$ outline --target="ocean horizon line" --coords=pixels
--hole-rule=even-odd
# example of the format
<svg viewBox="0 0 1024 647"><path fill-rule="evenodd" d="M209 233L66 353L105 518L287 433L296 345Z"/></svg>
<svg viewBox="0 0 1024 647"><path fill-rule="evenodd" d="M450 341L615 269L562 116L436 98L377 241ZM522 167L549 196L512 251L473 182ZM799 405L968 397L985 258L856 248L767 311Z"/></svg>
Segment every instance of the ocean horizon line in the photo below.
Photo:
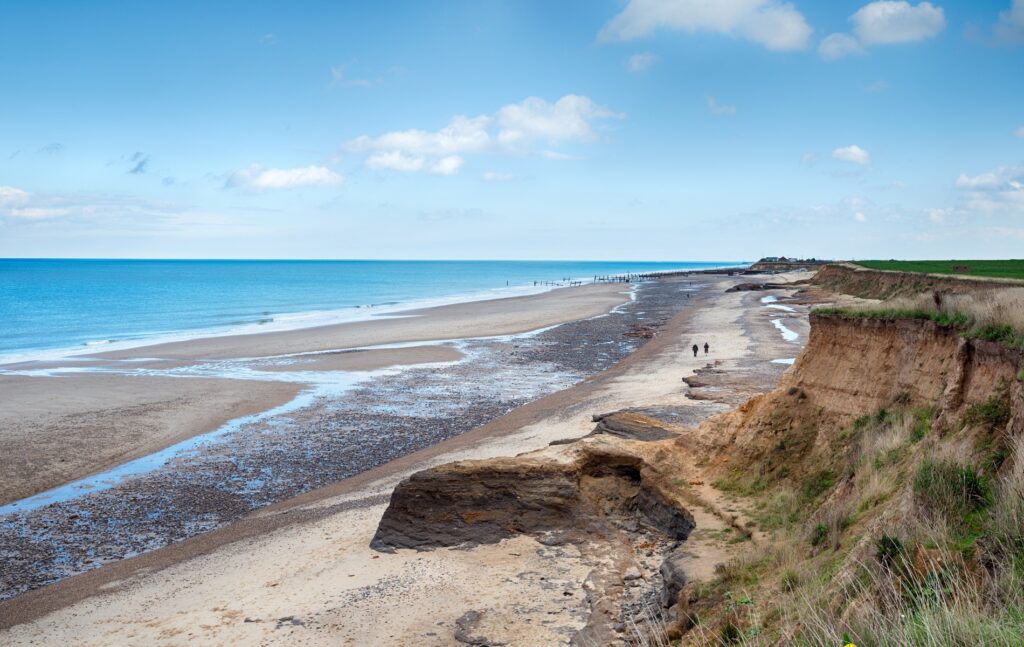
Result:
<svg viewBox="0 0 1024 647"><path fill-rule="evenodd" d="M0 364L82 355L194 338L298 329L370 319L404 310L534 294L578 282L588 283L604 277L743 266L733 261L447 261L195 259L0 259L0 313L9 324L0 338Z"/></svg>
<svg viewBox="0 0 1024 647"><path fill-rule="evenodd" d="M498 262L521 263L644 263L666 264L677 263L722 264L726 266L753 264L748 260L698 260L618 259L605 260L599 259L571 259L563 258L527 259L503 258L327 258L232 258L198 257L194 258L176 257L0 257L0 261L55 261L144 262L150 261L159 262L309 262L320 263L343 262L379 262L383 263L406 262L440 263L447 262L470 263L493 263Z"/></svg>

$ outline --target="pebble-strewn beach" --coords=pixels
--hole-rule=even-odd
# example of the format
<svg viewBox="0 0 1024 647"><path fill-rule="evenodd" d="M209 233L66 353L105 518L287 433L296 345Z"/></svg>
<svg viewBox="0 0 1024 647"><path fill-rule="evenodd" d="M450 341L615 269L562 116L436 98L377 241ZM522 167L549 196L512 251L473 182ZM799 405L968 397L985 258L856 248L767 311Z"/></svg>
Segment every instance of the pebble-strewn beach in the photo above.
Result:
<svg viewBox="0 0 1024 647"><path fill-rule="evenodd" d="M508 327L496 326L501 336L481 336L408 349L434 348L424 363L401 367L401 358L390 358L391 366L364 364L370 371L344 373L359 380L330 380L320 366L312 384L281 413L235 426L208 442L169 453L167 464L131 477L101 491L80 495L62 493L54 504L0 516L0 596L6 598L83 571L172 543L229 523L255 509L347 477L476 428L529 401L559 391L611 366L639 346L652 331L687 306L686 294L698 289L691 281L643 283L635 287L632 301L625 294L631 286L596 286L597 301L575 312L588 318L557 324L570 316L557 312L557 293L525 298L514 305L528 309L533 298L552 314L536 323L557 325L525 334L506 334ZM118 372L120 379L175 379L183 381L250 375L270 360L215 362L163 360L159 349L139 349L138 354L149 359L143 368L126 369L120 357L102 370ZM293 387L308 357L273 360L274 368L264 373ZM298 364L294 376L287 371L290 361ZM410 330L410 320L391 320ZM473 329L457 321L452 330ZM485 332L486 322L476 324L476 333ZM68 380L64 377L34 378L38 380ZM428 330L420 336L445 336ZM252 383L262 389L268 382Z"/></svg>

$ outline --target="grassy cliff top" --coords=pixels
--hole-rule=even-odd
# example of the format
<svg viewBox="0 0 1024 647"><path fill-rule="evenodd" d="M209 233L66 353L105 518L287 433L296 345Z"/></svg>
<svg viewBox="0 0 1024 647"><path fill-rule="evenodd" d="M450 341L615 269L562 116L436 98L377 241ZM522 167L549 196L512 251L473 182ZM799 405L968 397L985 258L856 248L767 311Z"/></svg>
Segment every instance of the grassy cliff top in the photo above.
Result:
<svg viewBox="0 0 1024 647"><path fill-rule="evenodd" d="M1024 259L1020 260L924 260L920 261L872 260L856 261L857 265L873 269L923 273L944 274L955 274L967 276L977 276L1020 279L1024 279ZM969 268L969 271L960 270L956 268Z"/></svg>

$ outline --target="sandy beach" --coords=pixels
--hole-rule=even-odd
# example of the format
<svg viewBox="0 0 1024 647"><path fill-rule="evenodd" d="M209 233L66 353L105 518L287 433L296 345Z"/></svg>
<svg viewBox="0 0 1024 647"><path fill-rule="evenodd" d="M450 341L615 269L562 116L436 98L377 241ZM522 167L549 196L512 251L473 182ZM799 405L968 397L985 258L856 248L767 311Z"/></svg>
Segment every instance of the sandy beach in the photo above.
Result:
<svg viewBox="0 0 1024 647"><path fill-rule="evenodd" d="M400 366L457 361L463 354L449 346L423 345L339 352L344 349L431 340L515 334L601 314L629 299L622 286L605 284L553 291L532 296L484 301L402 312L392 318L264 334L205 338L96 355L91 361L22 363L0 367L21 372L40 370L57 372L59 378L0 374L0 471L9 476L0 483L0 505L150 453L216 428L230 420L272 408L291 400L304 386L302 372L346 371L361 372ZM136 371L183 370L200 361L229 358L273 358L246 363L255 371L300 373L286 382L192 377L184 379L138 375ZM59 373L62 366L91 372Z"/></svg>
<svg viewBox="0 0 1024 647"><path fill-rule="evenodd" d="M620 284L593 284L569 288L560 288L536 295L476 301L425 309L401 311L370 320L286 331L204 338L149 346L116 352L98 353L93 357L113 359L152 358L198 360L278 356L287 354L358 348L388 344L431 341L515 334L599 315L624 302L628 288Z"/></svg>
<svg viewBox="0 0 1024 647"><path fill-rule="evenodd" d="M159 346L139 347L120 356L26 362L0 367L4 457L1 466L16 478L5 480L0 508L0 551L7 556L0 570L0 599L215 529L261 507L359 473L480 426L525 403L567 387L609 366L639 345L643 333L631 333L644 317L627 284L605 284L556 290L533 296L477 302L406 312L378 320L268 334L193 340L172 345L165 358ZM683 307L662 290L654 302L645 297L650 317L660 307ZM619 306L627 306L636 312L601 317Z"/></svg>
<svg viewBox="0 0 1024 647"><path fill-rule="evenodd" d="M286 403L301 389L300 385L276 382L99 375L75 375L64 377L0 376L0 474L0 505L159 450L193 435L217 427L230 420Z"/></svg>
<svg viewBox="0 0 1024 647"><path fill-rule="evenodd" d="M713 277L689 307L662 324L652 340L611 368L572 387L523 405L486 425L352 477L260 510L223 528L132 559L121 561L0 603L0 623L9 628L0 636L12 645L70 640L83 644L333 644L356 645L395 644L452 645L466 611L483 610L487 637L517 645L562 643L585 622L586 578L602 557L574 552L572 547L548 547L527 536L466 550L399 551L395 554L379 554L367 547L394 486L412 472L450 460L513 455L543 447L552 441L586 435L593 428L592 414L624 408L658 411L688 426L772 387L788 365L777 361L795 357L807 336L806 307L785 300L793 291L724 293L739 280ZM724 556L718 547L701 543L702 532L714 533L719 519L703 514L689 542L694 577L706 576ZM688 346L707 341L711 354L693 358ZM768 293L791 309L768 308L762 298ZM700 388L688 386L681 378L698 375L706 382ZM797 338L784 338L775 322L780 320Z"/></svg>

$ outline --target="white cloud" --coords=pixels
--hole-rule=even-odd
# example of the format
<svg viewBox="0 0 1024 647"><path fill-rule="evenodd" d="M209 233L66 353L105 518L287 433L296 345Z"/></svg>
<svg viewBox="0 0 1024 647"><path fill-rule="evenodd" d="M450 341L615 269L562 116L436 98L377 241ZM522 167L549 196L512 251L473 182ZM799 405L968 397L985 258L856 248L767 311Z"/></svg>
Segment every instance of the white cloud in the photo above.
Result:
<svg viewBox="0 0 1024 647"><path fill-rule="evenodd" d="M452 175L456 174L461 166L463 165L464 161L460 156L454 155L441 158L431 165L430 172L437 175Z"/></svg>
<svg viewBox="0 0 1024 647"><path fill-rule="evenodd" d="M598 40L603 42L632 40L647 36L661 28L690 32L707 31L743 38L760 44L771 50L797 50L806 48L812 31L802 14L790 3L777 0L643 0L629 0L628 5L599 31Z"/></svg>
<svg viewBox="0 0 1024 647"><path fill-rule="evenodd" d="M538 154L545 159L566 161L569 160L577 160L582 159L581 157L557 151L549 150L543 150Z"/></svg>
<svg viewBox="0 0 1024 647"><path fill-rule="evenodd" d="M367 87L373 84L370 80L362 78L348 78L347 73L348 65L341 65L339 66L331 66L330 71L332 80L332 84L353 87Z"/></svg>
<svg viewBox="0 0 1024 647"><path fill-rule="evenodd" d="M649 53L637 53L630 56L627 60L626 64L628 71L636 73L646 71L660 60L656 54Z"/></svg>
<svg viewBox="0 0 1024 647"><path fill-rule="evenodd" d="M867 218L863 212L856 212L854 215L854 220L860 223L865 223L867 220Z"/></svg>
<svg viewBox="0 0 1024 647"><path fill-rule="evenodd" d="M715 115L733 115L738 111L734 105L729 105L719 104L713 96L708 96L707 99L708 108L711 113Z"/></svg>
<svg viewBox="0 0 1024 647"><path fill-rule="evenodd" d="M868 151L856 145L852 145L845 147L837 148L833 150L831 155L834 159L861 165L866 165L870 163L870 155Z"/></svg>
<svg viewBox="0 0 1024 647"><path fill-rule="evenodd" d="M801 164L811 166L817 163L819 157L814 153L808 152L801 155Z"/></svg>
<svg viewBox="0 0 1024 647"><path fill-rule="evenodd" d="M471 118L456 116L441 130L433 132L414 129L390 132L376 138L361 136L346 143L346 149L353 152L386 151L400 151L408 154L438 156L481 151L491 146L492 140L487 128L493 123L493 118L486 116Z"/></svg>
<svg viewBox="0 0 1024 647"><path fill-rule="evenodd" d="M0 222L40 223L46 221L60 219L62 224L66 223L88 226L103 223L108 226L115 222L128 227L139 226L153 228L168 220L176 217L187 208L165 203L151 203L128 196L85 194L46 194L32 193L12 186L0 186Z"/></svg>
<svg viewBox="0 0 1024 647"><path fill-rule="evenodd" d="M999 187L1003 182L1003 168L998 171L972 176L962 173L957 179L955 184L957 188L964 189L994 189Z"/></svg>
<svg viewBox="0 0 1024 647"><path fill-rule="evenodd" d="M1019 138L1024 138L1024 126L1020 126L1022 127L1017 128L1015 132L1015 136Z"/></svg>
<svg viewBox="0 0 1024 647"><path fill-rule="evenodd" d="M340 175L323 166L309 166L284 169L270 168L265 168L256 163L235 172L228 180L226 186L234 188L246 188L255 190L334 186L342 183L345 179Z"/></svg>
<svg viewBox="0 0 1024 647"><path fill-rule="evenodd" d="M377 137L364 135L345 142L344 149L350 152L367 154L364 164L369 168L411 172L424 171L441 175L456 174L465 162L463 155L491 152L529 153L538 141L554 144L568 142L590 142L596 139L595 121L625 116L596 103L586 96L566 95L552 103L537 97L530 97L520 102L503 106L494 114L474 117L456 116L443 128L435 132L416 129L389 132ZM546 150L539 154L554 159L570 159L574 157L558 151Z"/></svg>
<svg viewBox="0 0 1024 647"><path fill-rule="evenodd" d="M491 171L487 171L482 175L482 179L487 182L508 182L514 180L515 176L511 174Z"/></svg>
<svg viewBox="0 0 1024 647"><path fill-rule="evenodd" d="M3 207L25 203L30 198L30 193L12 186L0 186L0 207Z"/></svg>
<svg viewBox="0 0 1024 647"><path fill-rule="evenodd" d="M542 139L552 142L571 140L591 141L594 137L590 122L597 119L622 118L622 115L596 103L586 96L574 95L567 95L551 104L540 98L530 97L517 104L506 105L497 112L497 120L501 130L498 135L499 142L504 145L515 145L525 140Z"/></svg>
<svg viewBox="0 0 1024 647"><path fill-rule="evenodd" d="M11 209L7 212L9 216L17 218L32 219L43 219L59 217L67 215L72 211L68 208L50 207L27 207L25 208L15 208Z"/></svg>
<svg viewBox="0 0 1024 647"><path fill-rule="evenodd" d="M996 26L996 36L999 40L1007 42L1019 42L1024 41L1024 0L1013 0L1011 8L1000 13L998 22Z"/></svg>
<svg viewBox="0 0 1024 647"><path fill-rule="evenodd" d="M925 211L930 221L935 224L939 224L944 223L951 214L952 210L948 208L927 208Z"/></svg>
<svg viewBox="0 0 1024 647"><path fill-rule="evenodd" d="M365 160L365 165L372 169L385 169L406 172L410 172L422 170L425 161L422 156L414 156L406 155L399 151L385 151L372 154Z"/></svg>
<svg viewBox="0 0 1024 647"><path fill-rule="evenodd" d="M987 214L1011 214L1017 216L1024 216L1024 165L1014 167L1001 167L993 171L976 175L961 174L954 185L963 192L965 207L968 211Z"/></svg>
<svg viewBox="0 0 1024 647"><path fill-rule="evenodd" d="M922 2L915 6L904 0L879 0L865 5L851 16L854 27L854 31L863 44L886 44L914 42L933 37L945 28L946 22L943 10L934 6L929 2Z"/></svg>
<svg viewBox="0 0 1024 647"><path fill-rule="evenodd" d="M47 204L47 200L40 200L32 194L24 190L9 186L0 186L0 216L11 218L30 220L36 220L59 217L70 213L70 209L66 207L50 206L39 206Z"/></svg>
<svg viewBox="0 0 1024 647"><path fill-rule="evenodd" d="M857 39L848 34L842 33L833 33L823 39L819 45L818 52L823 59L831 61L852 55L861 55L867 52Z"/></svg>

